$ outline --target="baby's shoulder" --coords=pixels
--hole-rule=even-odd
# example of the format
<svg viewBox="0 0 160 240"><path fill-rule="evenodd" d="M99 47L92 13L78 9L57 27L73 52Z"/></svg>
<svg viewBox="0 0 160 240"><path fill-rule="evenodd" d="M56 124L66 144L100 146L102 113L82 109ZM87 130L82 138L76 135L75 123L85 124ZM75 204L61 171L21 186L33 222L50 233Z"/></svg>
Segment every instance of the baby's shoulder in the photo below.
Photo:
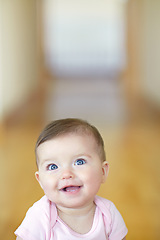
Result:
<svg viewBox="0 0 160 240"><path fill-rule="evenodd" d="M96 196L95 199L95 204L99 207L103 209L108 209L108 210L114 205L113 202L110 201L110 200L103 198L99 196Z"/></svg>
<svg viewBox="0 0 160 240"><path fill-rule="evenodd" d="M106 221L110 224L112 224L116 217L121 218L120 214L118 210L113 202L107 199L97 196L96 195L95 202L95 203L100 210L102 212L105 217L105 221Z"/></svg>
<svg viewBox="0 0 160 240"><path fill-rule="evenodd" d="M40 216L41 220L43 215L43 220L45 218L50 221L52 218L52 216L55 216L57 211L56 212L56 207L54 203L49 200L48 199L45 195L41 198L41 199L36 202L29 208L27 214L25 215L31 215L33 218L33 216L39 220L40 220L39 218Z"/></svg>
<svg viewBox="0 0 160 240"><path fill-rule="evenodd" d="M114 204L114 203L107 199L97 196L96 195L95 202L95 203L102 213L104 217L104 222L106 227L106 231L108 235L109 237L110 235L110 239L116 239L113 237L117 236L117 233L122 235L121 239L123 239L125 235L126 235L128 231L125 224L123 219L120 213Z"/></svg>
<svg viewBox="0 0 160 240"><path fill-rule="evenodd" d="M16 235L22 237L22 239L32 239L32 235L38 237L34 239L49 239L45 237L50 235L50 230L54 223L56 218L56 209L55 204L48 200L46 196L43 196L41 199L36 202L29 208L23 221L15 233Z"/></svg>
<svg viewBox="0 0 160 240"><path fill-rule="evenodd" d="M33 220L31 221L36 220L39 222L41 218L40 219L40 215L42 217L46 216L47 218L49 217L50 209L50 203L46 196L43 196L40 200L36 201L28 210L26 214L25 220L29 220L31 219Z"/></svg>
<svg viewBox="0 0 160 240"><path fill-rule="evenodd" d="M30 211L32 208L32 212L33 210L38 211L36 210L40 211L38 210L46 211L50 206L50 202L46 196L44 194L44 196L33 204L29 209Z"/></svg>

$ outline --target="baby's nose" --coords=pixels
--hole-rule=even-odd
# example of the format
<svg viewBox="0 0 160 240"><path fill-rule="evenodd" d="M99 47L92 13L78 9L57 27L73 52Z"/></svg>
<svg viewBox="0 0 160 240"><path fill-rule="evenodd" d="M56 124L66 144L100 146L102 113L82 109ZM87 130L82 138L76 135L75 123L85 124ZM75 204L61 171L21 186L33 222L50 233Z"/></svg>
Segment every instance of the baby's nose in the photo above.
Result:
<svg viewBox="0 0 160 240"><path fill-rule="evenodd" d="M67 169L63 171L61 178L62 180L66 179L70 179L74 178L74 175L72 171L68 169Z"/></svg>

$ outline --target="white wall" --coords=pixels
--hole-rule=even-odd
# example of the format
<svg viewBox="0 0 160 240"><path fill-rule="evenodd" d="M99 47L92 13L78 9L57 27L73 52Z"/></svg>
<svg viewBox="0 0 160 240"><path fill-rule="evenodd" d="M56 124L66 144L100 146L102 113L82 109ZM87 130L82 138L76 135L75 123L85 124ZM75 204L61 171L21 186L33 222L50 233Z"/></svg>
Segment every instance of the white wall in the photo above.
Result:
<svg viewBox="0 0 160 240"><path fill-rule="evenodd" d="M43 0L44 6L45 40L46 61L52 73L60 76L89 74L95 75L96 74L106 74L112 72L121 72L126 67L125 34L125 2L121 0L103 0L99 1L95 0L81 0L77 1L73 0Z"/></svg>
<svg viewBox="0 0 160 240"><path fill-rule="evenodd" d="M0 120L4 117L19 106L22 102L26 100L31 93L37 86L37 57L36 34L36 0L4 0L0 2L0 21L1 19L0 28Z"/></svg>

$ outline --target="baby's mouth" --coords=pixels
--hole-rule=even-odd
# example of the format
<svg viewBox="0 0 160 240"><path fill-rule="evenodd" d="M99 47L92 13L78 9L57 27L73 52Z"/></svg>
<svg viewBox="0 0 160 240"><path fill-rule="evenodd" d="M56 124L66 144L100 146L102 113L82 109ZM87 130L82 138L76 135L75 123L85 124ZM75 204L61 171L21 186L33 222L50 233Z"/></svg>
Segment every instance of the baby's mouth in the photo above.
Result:
<svg viewBox="0 0 160 240"><path fill-rule="evenodd" d="M67 186L69 187L65 187L61 189L60 190L60 191L67 192L74 192L78 191L81 187L82 186Z"/></svg>

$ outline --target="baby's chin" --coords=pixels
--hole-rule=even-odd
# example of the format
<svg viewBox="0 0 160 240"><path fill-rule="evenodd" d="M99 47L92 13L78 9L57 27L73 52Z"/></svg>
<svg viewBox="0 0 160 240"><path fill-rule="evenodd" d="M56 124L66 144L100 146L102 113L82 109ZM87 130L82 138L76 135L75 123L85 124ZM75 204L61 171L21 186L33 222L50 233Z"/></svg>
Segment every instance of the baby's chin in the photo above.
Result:
<svg viewBox="0 0 160 240"><path fill-rule="evenodd" d="M70 210L68 209L73 210L84 209L86 207L90 205L95 205L94 200L86 201L85 199L79 200L81 199L76 200L75 199L71 200L68 200L67 202L67 200L60 203L57 202L56 204L55 202L57 209L61 210L66 208L66 209Z"/></svg>

